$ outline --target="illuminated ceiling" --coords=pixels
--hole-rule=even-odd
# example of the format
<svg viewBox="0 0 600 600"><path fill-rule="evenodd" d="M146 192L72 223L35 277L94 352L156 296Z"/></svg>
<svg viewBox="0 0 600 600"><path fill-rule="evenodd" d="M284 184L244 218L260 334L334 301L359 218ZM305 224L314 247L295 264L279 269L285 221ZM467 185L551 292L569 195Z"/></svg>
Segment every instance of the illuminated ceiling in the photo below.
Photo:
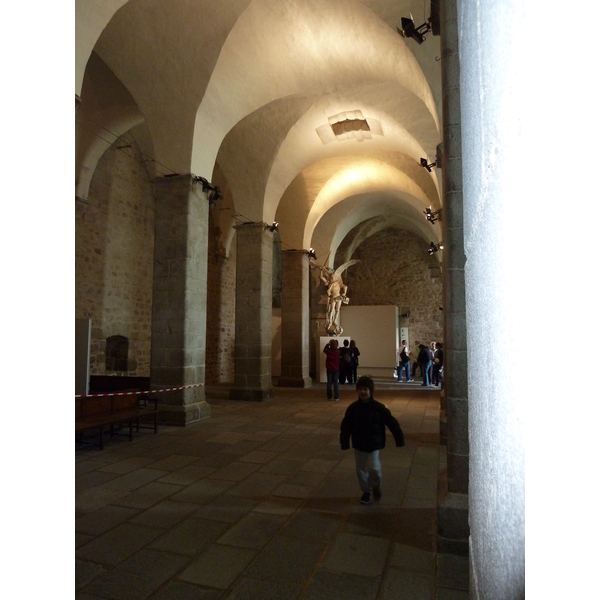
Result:
<svg viewBox="0 0 600 600"><path fill-rule="evenodd" d="M335 249L356 225L376 218L379 227L390 226L411 230L426 241L440 241L440 226L427 223L422 212L430 204L435 210L442 204L437 170L429 173L418 164L422 156L432 162L441 139L439 38L429 34L422 45L398 35L395 29L403 16L414 15L417 24L427 19L422 2L385 0L230 0L226 2L210 0L77 0L77 31L76 93L82 97L81 113L117 136L142 122L147 127L156 175L191 172L205 177L225 191L218 215L225 247L232 238L233 220L279 222L283 248L315 247L317 254L335 256ZM84 197L97 161L105 146L88 133L78 151L77 194Z"/></svg>

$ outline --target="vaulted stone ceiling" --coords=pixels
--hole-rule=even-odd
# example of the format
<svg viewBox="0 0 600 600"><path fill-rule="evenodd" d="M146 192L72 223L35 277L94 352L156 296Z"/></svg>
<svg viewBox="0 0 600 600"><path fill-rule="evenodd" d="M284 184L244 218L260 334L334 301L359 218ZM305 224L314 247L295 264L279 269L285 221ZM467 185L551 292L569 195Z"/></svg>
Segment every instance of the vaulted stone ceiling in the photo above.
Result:
<svg viewBox="0 0 600 600"><path fill-rule="evenodd" d="M440 241L440 225L431 226L421 214L426 206L441 208L441 197L437 171L429 172L418 164L422 156L433 162L441 136L439 38L429 33L422 46L396 33L402 17L412 15L417 26L429 18L429 2L408 0L76 0L77 32L76 94L81 96L80 116L89 126L78 133L77 195L85 197L97 161L111 139L143 123L145 151L152 157L155 176L190 172L207 178L227 192L217 213L226 249L236 221L279 221L283 249L314 247L319 255L331 257L349 231L378 231L387 226L407 229L428 240ZM345 139L336 139L334 132L349 131Z"/></svg>

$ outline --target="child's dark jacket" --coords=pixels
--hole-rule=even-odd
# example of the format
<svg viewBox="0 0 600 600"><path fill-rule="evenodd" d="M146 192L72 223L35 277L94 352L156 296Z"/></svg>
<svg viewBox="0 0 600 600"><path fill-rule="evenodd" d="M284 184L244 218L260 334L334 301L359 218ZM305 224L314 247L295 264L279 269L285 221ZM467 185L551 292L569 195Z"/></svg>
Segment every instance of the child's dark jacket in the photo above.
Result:
<svg viewBox="0 0 600 600"><path fill-rule="evenodd" d="M350 449L350 436L352 440L352 447L364 452L371 452L385 447L385 440L386 434L385 429L386 425L394 437L397 446L404 446L404 435L396 418L392 416L390 410L381 403L372 398L367 403L359 400L352 403L347 409L340 428L340 442L342 450Z"/></svg>

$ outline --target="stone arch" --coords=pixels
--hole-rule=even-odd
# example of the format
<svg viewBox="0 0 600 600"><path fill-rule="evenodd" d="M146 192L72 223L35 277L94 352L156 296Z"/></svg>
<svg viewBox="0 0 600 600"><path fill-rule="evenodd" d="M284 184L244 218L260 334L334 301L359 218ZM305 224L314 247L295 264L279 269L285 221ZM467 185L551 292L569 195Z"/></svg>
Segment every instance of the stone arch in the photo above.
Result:
<svg viewBox="0 0 600 600"><path fill-rule="evenodd" d="M82 104L76 115L76 197L84 200L88 198L90 184L99 160L104 153L125 133L144 123L144 118L131 95L128 91L96 53L92 53L88 65L82 89ZM149 171L150 177L154 177L154 168L152 142L148 132L137 128L138 151L145 156L145 166Z"/></svg>

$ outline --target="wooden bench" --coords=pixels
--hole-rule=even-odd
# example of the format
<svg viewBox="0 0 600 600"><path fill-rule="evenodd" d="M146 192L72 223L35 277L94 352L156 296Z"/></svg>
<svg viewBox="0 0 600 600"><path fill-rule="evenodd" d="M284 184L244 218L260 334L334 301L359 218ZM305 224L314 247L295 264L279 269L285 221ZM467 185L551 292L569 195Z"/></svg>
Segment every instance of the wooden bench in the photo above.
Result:
<svg viewBox="0 0 600 600"><path fill-rule="evenodd" d="M87 430L99 429L99 448L103 450L103 437L105 428L109 428L111 438L120 432L124 425L129 425L129 440L132 441L134 423L138 432L140 428L153 428L156 434L158 430L158 400L147 395L129 394L92 397L81 397L75 399L75 431L79 436L79 441L83 442L83 432ZM140 419L149 420L145 417L151 417L152 424L148 425L140 425Z"/></svg>

